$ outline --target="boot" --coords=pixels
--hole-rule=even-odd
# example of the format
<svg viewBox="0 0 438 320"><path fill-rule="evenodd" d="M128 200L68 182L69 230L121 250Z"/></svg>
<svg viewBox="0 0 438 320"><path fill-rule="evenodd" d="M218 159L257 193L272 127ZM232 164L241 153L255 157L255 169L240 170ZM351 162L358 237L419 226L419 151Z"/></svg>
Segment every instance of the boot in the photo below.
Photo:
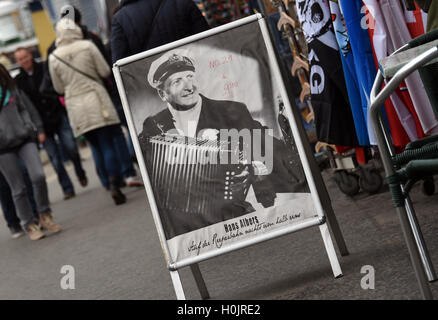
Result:
<svg viewBox="0 0 438 320"><path fill-rule="evenodd" d="M30 239L30 240L35 241L45 237L45 235L35 223L31 223L25 227L25 229Z"/></svg>
<svg viewBox="0 0 438 320"><path fill-rule="evenodd" d="M40 214L40 225L46 229L52 232L57 232L61 231L61 226L53 221L53 218L51 213L43 213L45 214Z"/></svg>
<svg viewBox="0 0 438 320"><path fill-rule="evenodd" d="M109 190L114 201L116 205L120 205L126 202L126 196L121 192L120 187L120 179L117 177L110 177L109 180Z"/></svg>

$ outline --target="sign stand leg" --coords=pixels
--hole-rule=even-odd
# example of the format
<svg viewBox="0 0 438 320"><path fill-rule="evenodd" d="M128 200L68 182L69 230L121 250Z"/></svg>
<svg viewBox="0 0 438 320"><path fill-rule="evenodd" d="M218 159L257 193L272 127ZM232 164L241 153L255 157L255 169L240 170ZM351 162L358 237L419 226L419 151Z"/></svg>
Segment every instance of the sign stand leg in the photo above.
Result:
<svg viewBox="0 0 438 320"><path fill-rule="evenodd" d="M326 221L330 229L333 233L334 239L340 252L341 256L348 256L349 252L344 238L338 222L337 218L333 209L330 197L318 165L313 154L310 143L308 141L306 132L304 126L301 121L297 121L297 125L299 133L301 137L302 141L307 141L307 143L303 143L303 146L308 157L308 161L310 169L312 173L316 189L323 208L324 208L324 213L326 217ZM300 115L298 113L297 108L292 108L293 113L296 119L300 119Z"/></svg>
<svg viewBox="0 0 438 320"><path fill-rule="evenodd" d="M186 300L180 277L178 272L177 270L175 271L170 271L170 273L171 279L173 284L177 299L180 300Z"/></svg>
<svg viewBox="0 0 438 320"><path fill-rule="evenodd" d="M192 264L191 266L190 264L191 271L195 280L202 299L205 300L210 298L210 296L204 280L198 264Z"/></svg>
<svg viewBox="0 0 438 320"><path fill-rule="evenodd" d="M327 219L327 223L329 227L332 232L341 256L348 256L349 252L347 247L341 230L337 219L335 214L327 191L325 187L321 187L318 193L319 193L322 204L325 211L325 215ZM322 193L321 190L323 188L325 189Z"/></svg>
<svg viewBox="0 0 438 320"><path fill-rule="evenodd" d="M328 227L326 223L323 224L319 226L320 230L328 257L332 268L333 273L335 278L339 278L343 275L342 272L336 253L332 240Z"/></svg>
<svg viewBox="0 0 438 320"><path fill-rule="evenodd" d="M348 256L349 252L347 246L331 203L331 200L319 167L314 157L314 153L308 140L306 132L302 121L296 121L296 125L303 144L304 149L307 156L309 166L312 174L319 198L324 209L324 213L327 219L327 223L333 233L334 239L340 252L341 256ZM301 119L301 115L298 113L298 109L295 107L291 108L294 119Z"/></svg>

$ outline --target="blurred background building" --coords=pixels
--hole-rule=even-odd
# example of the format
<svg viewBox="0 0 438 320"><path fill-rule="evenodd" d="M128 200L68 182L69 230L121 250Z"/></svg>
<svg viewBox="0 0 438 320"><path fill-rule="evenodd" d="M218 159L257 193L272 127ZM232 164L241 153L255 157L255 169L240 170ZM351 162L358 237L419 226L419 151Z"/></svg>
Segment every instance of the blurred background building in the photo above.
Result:
<svg viewBox="0 0 438 320"><path fill-rule="evenodd" d="M8 56L10 59L10 53L20 46L29 47L37 46L39 42L35 34L32 20L32 16L29 7L25 1L11 1L1 0L0 3L0 53L5 60Z"/></svg>
<svg viewBox="0 0 438 320"><path fill-rule="evenodd" d="M37 0L0 0L0 62L12 68L14 67L13 53L17 47L27 47L33 50L35 58L45 59L47 50L50 45L55 39L54 26L59 19L61 8L66 5L72 5L78 8L82 14L82 23L87 26L89 30L100 35L105 44L108 40L111 11L118 5L118 0Z"/></svg>

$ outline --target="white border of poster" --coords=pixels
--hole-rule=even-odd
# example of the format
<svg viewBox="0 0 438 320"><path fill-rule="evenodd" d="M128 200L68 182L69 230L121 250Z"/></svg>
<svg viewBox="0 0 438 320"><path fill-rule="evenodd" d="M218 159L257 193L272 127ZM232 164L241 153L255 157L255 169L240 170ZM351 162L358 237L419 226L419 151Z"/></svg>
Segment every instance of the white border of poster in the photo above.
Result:
<svg viewBox="0 0 438 320"><path fill-rule="evenodd" d="M326 223L324 213L295 120L265 22L260 13L229 24L117 61L113 69L127 120L152 213L169 271L174 271L210 258L313 226L319 226L334 275L338 277L342 274ZM176 115L166 111L172 109L168 99L164 99L165 94L157 87L165 73L169 80L174 66L180 68L184 74L194 72L198 78L196 91L202 95L202 105L204 109L210 99L220 106L225 102L238 108L246 108L253 121L270 130L269 135L280 141L282 131L278 123L279 112L277 103L280 99L284 106L282 110L292 132L297 157L306 182L307 191L275 193L275 203L268 205L257 203L254 193L254 184L249 187L243 200L251 209L235 216L186 229L181 232L170 232L163 219L164 203L162 189L158 190L154 169L145 157L145 143L138 138L154 124L159 129L167 129L165 119L173 116L172 122L177 126ZM183 201L186 195L179 198L177 193L169 202L176 198ZM203 117L198 114L198 126ZM178 132L190 130L186 127ZM260 171L266 171L267 164ZM160 180L170 179L168 175ZM165 163L161 158L157 163ZM152 141L149 134L147 142ZM226 174L235 174L229 170ZM244 46L254 46L249 49Z"/></svg>

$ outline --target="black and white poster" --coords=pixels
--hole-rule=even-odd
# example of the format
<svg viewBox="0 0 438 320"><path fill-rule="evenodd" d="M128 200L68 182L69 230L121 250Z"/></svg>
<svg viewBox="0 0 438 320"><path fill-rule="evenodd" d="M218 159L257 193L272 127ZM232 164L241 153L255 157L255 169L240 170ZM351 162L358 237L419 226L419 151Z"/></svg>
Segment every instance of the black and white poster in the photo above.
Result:
<svg viewBox="0 0 438 320"><path fill-rule="evenodd" d="M249 23L169 49L152 51L117 66L125 100L125 113L129 113L132 125L131 134L142 152L138 156L140 166L144 165L150 187L149 199L154 199L172 262L188 259L298 223L315 218L317 213L285 108L285 98L280 92L258 21Z"/></svg>

